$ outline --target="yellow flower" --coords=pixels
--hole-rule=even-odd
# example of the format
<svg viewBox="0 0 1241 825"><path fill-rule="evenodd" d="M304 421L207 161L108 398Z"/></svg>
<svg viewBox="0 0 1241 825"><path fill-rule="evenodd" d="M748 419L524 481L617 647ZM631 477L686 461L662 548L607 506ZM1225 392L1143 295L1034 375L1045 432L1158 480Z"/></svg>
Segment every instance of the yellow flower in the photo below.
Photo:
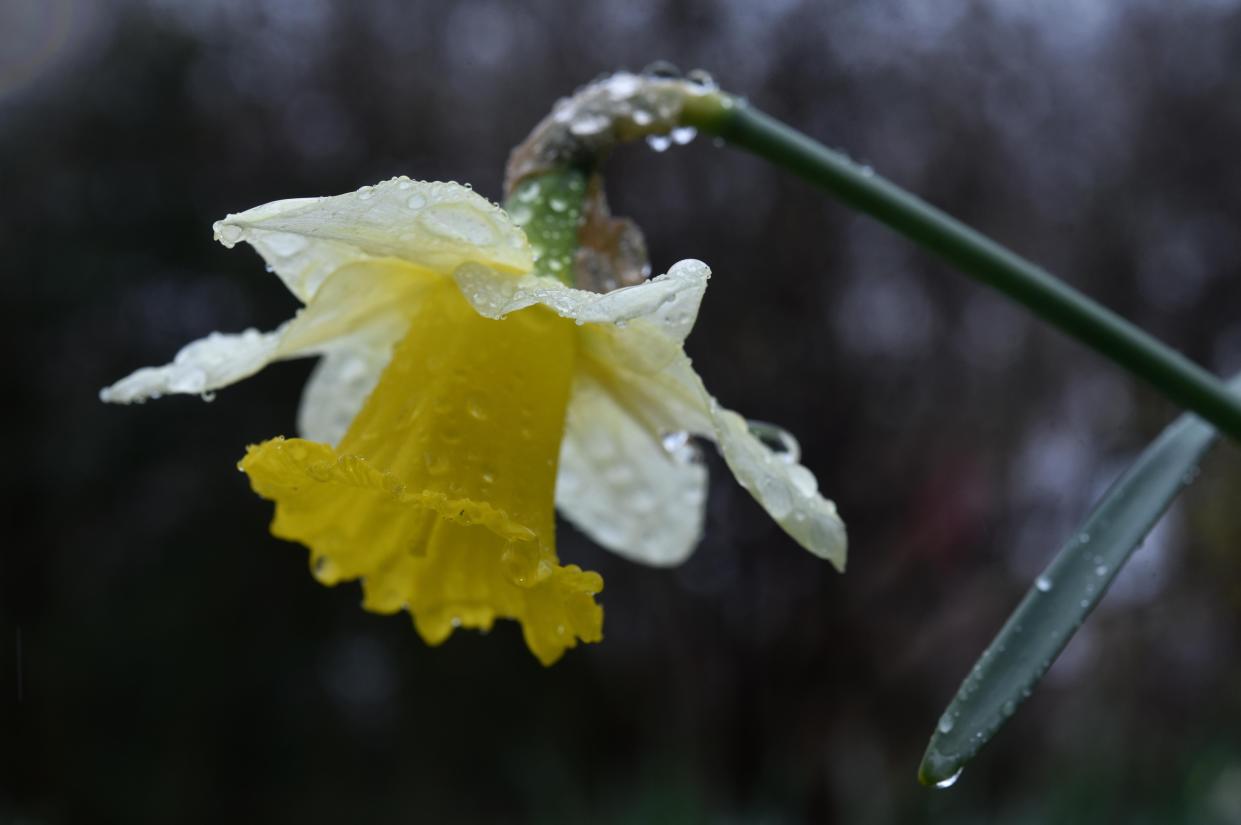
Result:
<svg viewBox="0 0 1241 825"><path fill-rule="evenodd" d="M601 639L600 576L559 562L554 545L554 507L603 546L636 561L658 565L680 564L702 535L706 469L679 450L687 433L715 440L733 474L799 544L843 569L846 543L843 525L808 470L765 447L739 415L722 408L706 390L683 350L710 275L705 264L688 259L648 282L604 294L582 291L530 274L534 261L526 237L505 212L463 186L398 178L344 196L276 201L217 222L216 237L227 246L248 241L305 307L273 332L214 333L183 348L170 365L139 370L100 393L104 401L127 403L171 393L206 394L253 374L277 359L322 355L304 393L297 422L302 438L275 438L250 448L240 463L257 493L276 502L273 534L309 546L314 574L325 585L360 578L366 609L386 613L408 610L425 641L438 645L457 627L488 629L497 617L520 621L527 644L540 661L550 665L570 646Z"/></svg>

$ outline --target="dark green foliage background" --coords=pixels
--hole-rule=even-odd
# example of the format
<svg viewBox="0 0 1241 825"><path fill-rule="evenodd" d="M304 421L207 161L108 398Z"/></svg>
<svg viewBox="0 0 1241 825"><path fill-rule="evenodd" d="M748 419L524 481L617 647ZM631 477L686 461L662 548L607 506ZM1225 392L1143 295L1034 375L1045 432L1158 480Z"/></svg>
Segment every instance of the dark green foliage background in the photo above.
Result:
<svg viewBox="0 0 1241 825"><path fill-rule="evenodd" d="M43 823L464 821L1241 822L1241 452L1221 448L1124 585L1109 596L1045 684L949 793L918 788L914 770L940 710L1021 593L1112 476L1177 412L1094 356L1014 311L895 237L760 162L702 141L662 154L626 147L610 165L613 205L645 227L657 272L684 256L706 259L715 273L690 350L707 383L727 406L789 427L852 530L851 570L842 577L792 544L730 479L714 456L707 539L689 565L671 572L626 565L563 526L561 556L605 575L606 640L543 670L508 625L428 650L405 620L362 613L356 586L322 589L306 572L304 551L267 535L270 505L254 497L233 465L248 442L289 433L309 363L282 364L206 403L185 397L125 409L97 403L97 388L213 329L272 328L295 304L253 254L212 243L212 220L271 199L348 191L393 175L466 181L496 200L507 150L566 92L599 73L663 58L713 71L723 86L863 161L1051 269L1218 372L1241 368L1241 7L1233 0L1177 3L1013 2L505 3L16 0L0 9L0 335L7 443L0 576L0 820Z"/></svg>

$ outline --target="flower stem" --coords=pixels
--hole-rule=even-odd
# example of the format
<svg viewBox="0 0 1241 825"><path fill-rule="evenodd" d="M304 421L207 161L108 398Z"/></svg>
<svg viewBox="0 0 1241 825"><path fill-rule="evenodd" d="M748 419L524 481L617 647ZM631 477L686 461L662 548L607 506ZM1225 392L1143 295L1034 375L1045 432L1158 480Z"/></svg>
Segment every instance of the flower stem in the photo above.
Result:
<svg viewBox="0 0 1241 825"><path fill-rule="evenodd" d="M536 274L555 278L570 286L574 286L573 261L578 244L578 232L582 218L587 185L587 173L579 168L567 167L531 176L520 181L505 202L504 207L516 224L525 230L534 252Z"/></svg>
<svg viewBox="0 0 1241 825"><path fill-rule="evenodd" d="M1040 317L1139 376L1172 401L1200 415L1236 441L1241 441L1241 403L1217 377L1047 272L910 193L777 120L739 100L720 93L683 110L682 119L688 124L785 168L836 196L845 204L875 218L938 255L968 275L1019 302Z"/></svg>

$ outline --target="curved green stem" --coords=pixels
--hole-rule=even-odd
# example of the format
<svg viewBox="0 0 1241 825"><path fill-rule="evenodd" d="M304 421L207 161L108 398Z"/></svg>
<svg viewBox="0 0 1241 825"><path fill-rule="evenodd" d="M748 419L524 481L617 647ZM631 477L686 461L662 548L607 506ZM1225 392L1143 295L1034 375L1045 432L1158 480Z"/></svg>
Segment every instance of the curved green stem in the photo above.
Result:
<svg viewBox="0 0 1241 825"><path fill-rule="evenodd" d="M583 208L587 184L587 173L580 168L566 167L525 178L517 184L504 205L505 210L526 233L534 252L535 274L556 278L569 286L574 286L573 258L578 245L578 231L583 215Z"/></svg>
<svg viewBox="0 0 1241 825"><path fill-rule="evenodd" d="M977 280L991 286L1030 309L1035 314L1139 376L1172 401L1198 414L1235 440L1241 442L1241 402L1213 375L1067 284L924 201L799 132L740 101L721 94L705 97L683 111L682 121L785 168L835 195L844 203L875 218L918 243Z"/></svg>

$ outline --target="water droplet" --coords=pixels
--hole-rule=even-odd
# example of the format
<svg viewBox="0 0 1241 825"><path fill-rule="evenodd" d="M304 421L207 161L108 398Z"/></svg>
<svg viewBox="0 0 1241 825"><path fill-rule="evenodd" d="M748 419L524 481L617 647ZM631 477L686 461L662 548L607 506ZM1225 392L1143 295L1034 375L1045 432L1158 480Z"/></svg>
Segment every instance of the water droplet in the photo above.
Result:
<svg viewBox="0 0 1241 825"><path fill-rule="evenodd" d="M580 136L588 136L602 133L610 124L610 120L606 115L599 113L584 113L570 121L569 130L572 134Z"/></svg>
<svg viewBox="0 0 1241 825"><path fill-rule="evenodd" d="M955 720L951 713L947 712L940 718L937 727L938 731L943 734L946 734L951 732L955 725Z"/></svg>
<svg viewBox="0 0 1241 825"><path fill-rule="evenodd" d="M215 226L216 235L224 244L230 246L241 240L243 233L241 227L231 224L225 224L219 221Z"/></svg>
<svg viewBox="0 0 1241 825"><path fill-rule="evenodd" d="M1091 533L1084 531L1078 535L1078 540L1080 544L1087 544L1091 538Z"/></svg>
<svg viewBox="0 0 1241 825"><path fill-rule="evenodd" d="M714 78L708 71L701 69L692 69L686 75L686 79L695 85L707 89L716 89L718 86Z"/></svg>
<svg viewBox="0 0 1241 825"><path fill-rule="evenodd" d="M672 142L677 145L685 145L693 141L697 134L696 128L691 126L686 126L673 129L669 136Z"/></svg>
<svg viewBox="0 0 1241 825"><path fill-rule="evenodd" d="M751 434L760 440L767 448L771 450L783 461L789 464L797 464L801 457L800 446L796 438L789 432L783 428L767 422L756 420L747 420L747 426Z"/></svg>
<svg viewBox="0 0 1241 825"><path fill-rule="evenodd" d="M701 463L702 458L701 453L697 445L692 441L689 433L685 431L675 431L664 434L661 438L661 444L666 452L678 463L686 465Z"/></svg>
<svg viewBox="0 0 1241 825"><path fill-rule="evenodd" d="M613 101L620 101L631 97L641 89L641 80L633 74L625 72L619 72L609 77L605 85L608 95Z"/></svg>
<svg viewBox="0 0 1241 825"><path fill-rule="evenodd" d="M657 152L665 152L672 144L672 140L668 136L651 134L646 137L646 141L650 148Z"/></svg>
<svg viewBox="0 0 1241 825"><path fill-rule="evenodd" d="M1004 717L1011 717L1015 712L1016 708L1016 704L1013 700L1008 700L1003 703L1001 710Z"/></svg>
<svg viewBox="0 0 1241 825"><path fill-rule="evenodd" d="M455 615L450 618L450 625L454 628L460 628L462 625L462 620L460 616Z"/></svg>
<svg viewBox="0 0 1241 825"><path fill-rule="evenodd" d="M645 126L651 124L653 121L653 116L649 111L639 108L632 112L631 117L634 123L639 126Z"/></svg>
<svg viewBox="0 0 1241 825"><path fill-rule="evenodd" d="M470 396L466 402L466 409L469 415L475 419L480 421L485 420L488 416L485 399L483 396L476 394Z"/></svg>
<svg viewBox="0 0 1241 825"><path fill-rule="evenodd" d="M935 783L935 788L940 789L945 789L950 787L958 781L963 772L963 766L955 771L952 775Z"/></svg>
<svg viewBox="0 0 1241 825"><path fill-rule="evenodd" d="M403 177L398 179L397 189L402 190L407 190L412 188L413 184L408 178Z"/></svg>
<svg viewBox="0 0 1241 825"><path fill-rule="evenodd" d="M427 200L421 193L414 193L407 199L406 203L407 207L413 210L419 210L426 206Z"/></svg>
<svg viewBox="0 0 1241 825"><path fill-rule="evenodd" d="M759 482L759 496L765 508L772 517L777 520L784 518L792 511L792 499L787 485L774 476L764 475Z"/></svg>
<svg viewBox="0 0 1241 825"><path fill-rule="evenodd" d="M679 68L674 64L665 60L658 60L649 64L643 69L642 74L650 77L670 79L680 78L682 74Z"/></svg>
<svg viewBox="0 0 1241 825"><path fill-rule="evenodd" d="M332 584L336 582L338 578L338 572L336 566L331 559L325 556L318 556L313 563L313 573L318 580L326 584Z"/></svg>
<svg viewBox="0 0 1241 825"><path fill-rule="evenodd" d="M450 467L450 462L441 454L435 453L431 451L424 452L424 461L427 471L432 475L442 475L448 471Z"/></svg>
<svg viewBox="0 0 1241 825"><path fill-rule="evenodd" d="M687 445L690 437L687 431L668 432L662 436L661 443L667 453L674 454Z"/></svg>
<svg viewBox="0 0 1241 825"><path fill-rule="evenodd" d="M1038 591L1045 593L1051 591L1053 587L1052 581L1046 576L1040 575L1036 580L1035 585Z"/></svg>
<svg viewBox="0 0 1241 825"><path fill-rule="evenodd" d="M1098 564L1095 569L1095 574L1100 577L1105 576L1108 572L1109 569L1107 565L1103 564Z"/></svg>
<svg viewBox="0 0 1241 825"><path fill-rule="evenodd" d="M373 186L365 185L356 190L356 195L358 199L363 201L371 199L374 195Z"/></svg>
<svg viewBox="0 0 1241 825"><path fill-rule="evenodd" d="M519 586L528 587L533 585L538 574L537 548L530 542L509 542L501 554L501 561L512 581Z"/></svg>

